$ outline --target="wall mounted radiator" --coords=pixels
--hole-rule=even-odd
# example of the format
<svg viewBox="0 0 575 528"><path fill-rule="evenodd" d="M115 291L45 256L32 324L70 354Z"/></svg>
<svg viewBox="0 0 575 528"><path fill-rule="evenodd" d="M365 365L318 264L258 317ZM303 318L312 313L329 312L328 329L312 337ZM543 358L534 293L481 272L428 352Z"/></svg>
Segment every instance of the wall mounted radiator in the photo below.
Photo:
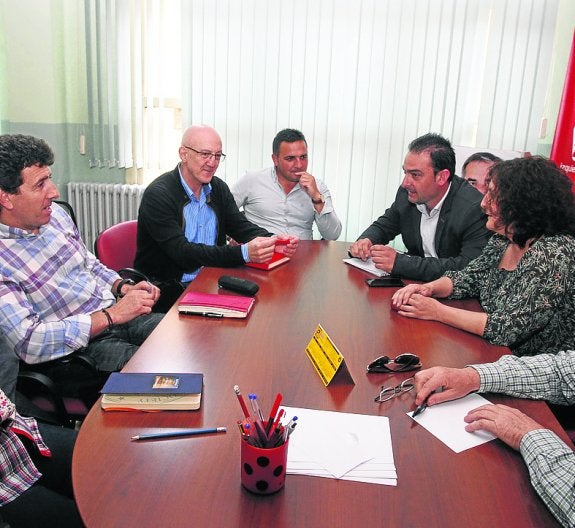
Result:
<svg viewBox="0 0 575 528"><path fill-rule="evenodd" d="M95 240L98 234L106 228L125 220L137 219L138 209L145 186L141 185L119 184L78 183L72 182L67 184L68 200L75 212L80 233L88 249L93 252Z"/></svg>

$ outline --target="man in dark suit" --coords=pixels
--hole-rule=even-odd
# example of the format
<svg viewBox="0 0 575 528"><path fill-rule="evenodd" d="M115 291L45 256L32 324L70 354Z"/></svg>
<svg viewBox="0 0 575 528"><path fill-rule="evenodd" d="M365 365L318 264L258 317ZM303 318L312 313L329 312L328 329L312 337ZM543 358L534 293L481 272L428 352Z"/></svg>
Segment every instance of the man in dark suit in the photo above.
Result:
<svg viewBox="0 0 575 528"><path fill-rule="evenodd" d="M444 271L462 269L470 261L479 255L491 234L485 227L486 217L480 206L482 194L461 178L455 175L455 154L449 141L441 136L429 133L410 142L403 166L404 178L393 203L350 247L350 255L366 260L371 258L376 267L394 275L414 280L430 281L442 276ZM385 245L401 234L407 253L403 254Z"/></svg>

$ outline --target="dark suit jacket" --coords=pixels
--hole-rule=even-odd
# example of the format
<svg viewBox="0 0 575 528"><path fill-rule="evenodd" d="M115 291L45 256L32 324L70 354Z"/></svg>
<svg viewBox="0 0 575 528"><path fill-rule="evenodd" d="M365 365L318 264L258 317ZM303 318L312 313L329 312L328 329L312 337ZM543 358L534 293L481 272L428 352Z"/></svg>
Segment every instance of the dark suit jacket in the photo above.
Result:
<svg viewBox="0 0 575 528"><path fill-rule="evenodd" d="M215 176L211 180L212 189L208 204L215 212L217 220L217 234L216 245L189 243L185 236L183 210L189 199L181 182L177 166L173 171L163 174L151 183L144 192L139 210L135 267L155 281L180 280L184 272L192 272L202 266L231 267L244 264L240 246L226 245L226 235L243 244L258 236L273 236L268 231L248 221L239 210L227 185L224 181Z"/></svg>
<svg viewBox="0 0 575 528"><path fill-rule="evenodd" d="M480 255L491 234L485 227L486 217L480 207L482 194L460 177L454 176L447 196L441 208L435 236L435 246L438 258L424 257L420 228L421 215L416 206L408 201L407 192L400 187L390 208L360 235L358 239L367 238L374 244L387 244L400 233L408 254L397 254L392 274L415 280L430 281L442 276L446 270L458 270L464 268L468 262Z"/></svg>

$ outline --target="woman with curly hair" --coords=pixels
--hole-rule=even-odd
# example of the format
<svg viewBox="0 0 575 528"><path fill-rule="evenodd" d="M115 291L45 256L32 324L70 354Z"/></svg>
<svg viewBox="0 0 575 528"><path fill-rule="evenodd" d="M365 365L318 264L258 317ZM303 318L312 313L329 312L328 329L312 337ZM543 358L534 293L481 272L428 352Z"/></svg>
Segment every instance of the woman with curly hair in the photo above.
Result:
<svg viewBox="0 0 575 528"><path fill-rule="evenodd" d="M481 205L488 218L485 226L494 233L481 255L469 263L463 270L446 272L443 277L425 284L411 284L397 291L392 300L392 307L405 317L439 321L481 336L493 344L507 346L518 356L552 353L573 348L575 343L575 203L571 180L552 162L540 156L499 162L490 168L488 188ZM433 298L478 298L484 312L476 312L447 306Z"/></svg>

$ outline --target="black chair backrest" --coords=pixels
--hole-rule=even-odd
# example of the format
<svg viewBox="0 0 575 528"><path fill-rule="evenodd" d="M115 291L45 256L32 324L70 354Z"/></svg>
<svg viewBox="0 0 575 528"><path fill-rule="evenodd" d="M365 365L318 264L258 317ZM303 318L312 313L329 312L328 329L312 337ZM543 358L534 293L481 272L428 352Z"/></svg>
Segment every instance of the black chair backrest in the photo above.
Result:
<svg viewBox="0 0 575 528"><path fill-rule="evenodd" d="M75 213L73 208L68 202L61 200L52 200L56 203L65 209L68 213L72 219L75 225L78 226L77 223Z"/></svg>

